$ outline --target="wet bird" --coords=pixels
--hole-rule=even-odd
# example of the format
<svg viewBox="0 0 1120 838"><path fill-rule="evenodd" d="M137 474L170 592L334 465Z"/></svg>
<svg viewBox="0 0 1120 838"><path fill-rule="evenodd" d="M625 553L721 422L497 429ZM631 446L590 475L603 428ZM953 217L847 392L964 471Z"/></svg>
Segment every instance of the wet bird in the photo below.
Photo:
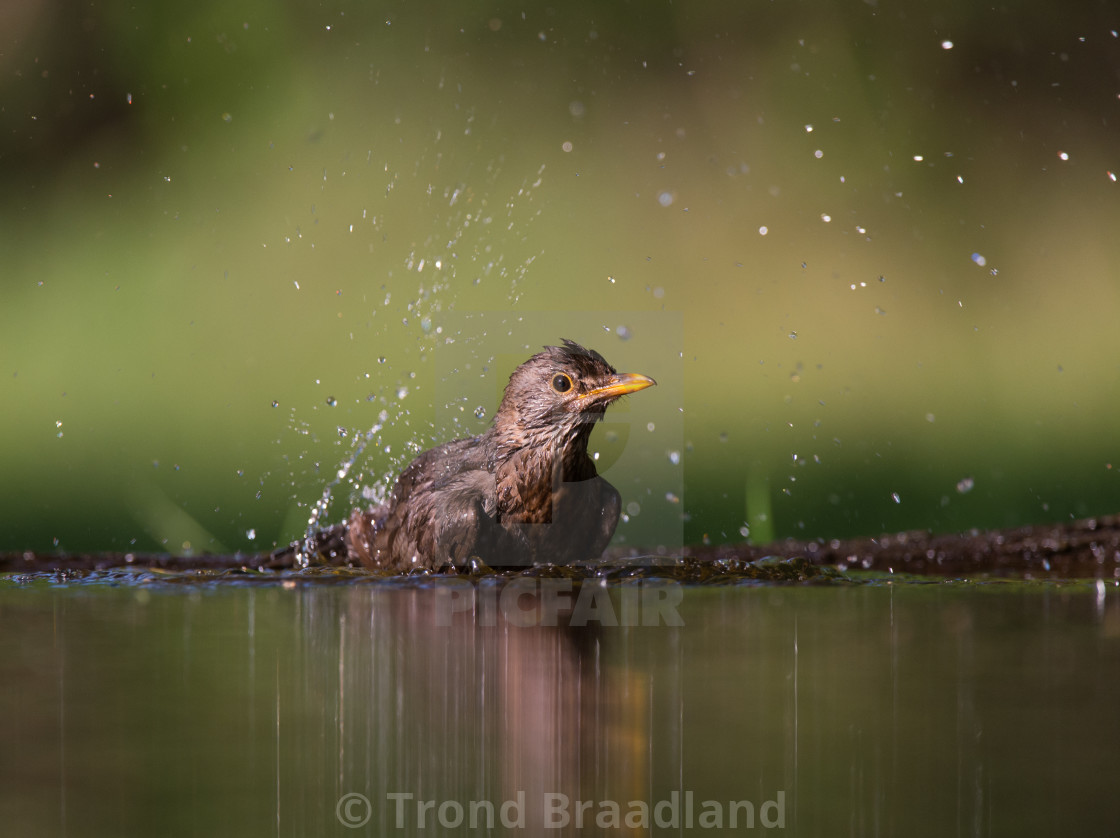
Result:
<svg viewBox="0 0 1120 838"><path fill-rule="evenodd" d="M590 433L609 405L622 396L657 384L652 378L636 373L618 373L599 353L565 339L562 346L547 346L513 371L491 426L479 436L452 441L422 453L400 475L388 500L377 507L354 511L348 521L321 531L303 544L293 545L304 553L360 563L368 567L400 571L462 566L475 559L497 566L568 562L599 557L611 540L620 515L620 493L599 475L587 449Z"/></svg>

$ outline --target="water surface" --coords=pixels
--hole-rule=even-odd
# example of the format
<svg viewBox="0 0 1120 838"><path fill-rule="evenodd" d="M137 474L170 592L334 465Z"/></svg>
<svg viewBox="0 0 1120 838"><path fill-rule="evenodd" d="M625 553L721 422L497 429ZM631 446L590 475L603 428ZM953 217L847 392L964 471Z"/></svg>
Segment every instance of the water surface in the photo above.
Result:
<svg viewBox="0 0 1120 838"><path fill-rule="evenodd" d="M176 574L105 574L59 582L46 577L0 581L0 819L23 835L352 835L466 834L471 802L479 819L493 803L497 834L575 834L575 829L544 829L562 801L590 800L581 834L705 834L719 831L699 823L703 800L727 822L734 801L741 829L749 811L756 831L795 835L1106 834L1120 822L1110 801L1120 772L1120 607L1112 584L858 579L859 584L683 586L676 609L682 625L633 625L541 619L530 596L518 602L537 620L487 619L428 580L359 580L344 584L287 573L264 585L192 579ZM622 819L646 806L670 822L675 792L677 827L596 827L617 801ZM433 801L421 830L417 801ZM624 586L613 586L612 602L620 604ZM502 803L514 827L501 826Z"/></svg>

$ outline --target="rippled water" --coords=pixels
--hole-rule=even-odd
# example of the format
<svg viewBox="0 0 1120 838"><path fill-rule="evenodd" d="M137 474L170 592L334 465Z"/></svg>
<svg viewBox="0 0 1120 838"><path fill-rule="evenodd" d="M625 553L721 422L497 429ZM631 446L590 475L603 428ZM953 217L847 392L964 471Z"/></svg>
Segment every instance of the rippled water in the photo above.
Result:
<svg viewBox="0 0 1120 838"><path fill-rule="evenodd" d="M948 582L852 575L797 583L682 584L667 578L575 582L568 578L388 579L346 571L208 574L126 572L8 577L0 583L0 815L15 835L466 834L471 812L484 823L492 806L496 834L573 834L578 799L585 801L583 834L639 834L643 810L654 834L709 833L716 816L791 835L1104 834L1118 823L1110 798L1120 766L1120 609L1114 588L1094 582Z"/></svg>

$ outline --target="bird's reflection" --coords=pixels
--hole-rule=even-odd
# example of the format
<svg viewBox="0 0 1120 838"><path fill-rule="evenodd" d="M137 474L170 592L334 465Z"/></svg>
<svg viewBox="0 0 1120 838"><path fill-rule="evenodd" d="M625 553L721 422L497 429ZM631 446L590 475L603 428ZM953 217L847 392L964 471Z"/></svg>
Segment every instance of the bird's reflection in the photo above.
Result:
<svg viewBox="0 0 1120 838"><path fill-rule="evenodd" d="M611 799L622 802L650 796L650 686L648 672L627 661L625 666L611 663L603 647L625 639L625 629L568 625L569 611L544 608L540 596L520 595L517 616L497 608L497 619L480 619L486 590L470 585L454 614L436 614L437 591L428 589L351 590L338 614L338 668L337 683L338 794L359 791L371 799L376 827L409 833L429 830L468 829L472 824L532 833L547 825L549 834L596 833L597 805L579 811L578 801ZM610 834L628 834L624 824L610 828Z"/></svg>

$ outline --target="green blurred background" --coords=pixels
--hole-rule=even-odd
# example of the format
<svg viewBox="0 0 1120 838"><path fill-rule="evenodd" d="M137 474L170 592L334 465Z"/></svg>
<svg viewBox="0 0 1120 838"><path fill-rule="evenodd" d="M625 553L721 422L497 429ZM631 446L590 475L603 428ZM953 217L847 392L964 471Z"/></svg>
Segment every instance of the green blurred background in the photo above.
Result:
<svg viewBox="0 0 1120 838"><path fill-rule="evenodd" d="M615 410L595 443L630 508L618 539L642 546L863 534L911 528L945 531L1066 519L1120 510L1120 453L1117 442L1120 288L1120 15L1110 3L1027 3L991 9L968 3L599 2L563 4L206 2L137 5L13 0L0 9L0 397L1 549L259 551L297 536L332 481L329 520L371 495L423 446L484 428L510 369L540 345L568 336L598 348L619 368L651 374L662 384Z"/></svg>

